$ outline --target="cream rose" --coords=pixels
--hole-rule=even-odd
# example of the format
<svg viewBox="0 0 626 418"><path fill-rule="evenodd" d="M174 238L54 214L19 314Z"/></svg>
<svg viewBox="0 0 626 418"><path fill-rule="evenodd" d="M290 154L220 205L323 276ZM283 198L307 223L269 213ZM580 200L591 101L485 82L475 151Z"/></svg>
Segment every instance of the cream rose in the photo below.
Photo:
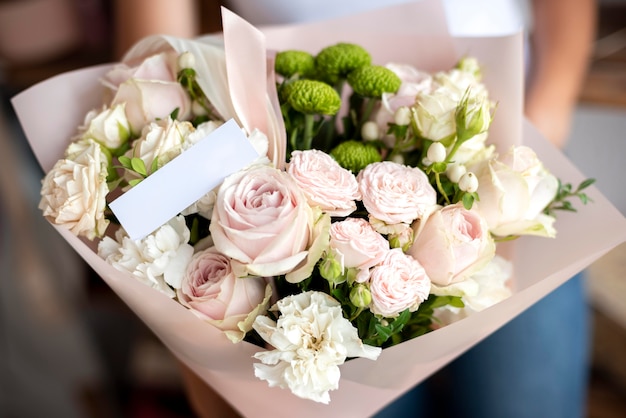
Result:
<svg viewBox="0 0 626 418"><path fill-rule="evenodd" d="M521 235L535 235L553 237L557 234L554 225L555 218L543 214L543 210L555 198L558 188L558 181L556 177L546 170L532 149L523 146L514 148L500 159L493 158L478 165L474 170L478 178L479 186L477 192L481 200L475 203L476 208L486 220L490 231L496 236Z"/></svg>
<svg viewBox="0 0 626 418"><path fill-rule="evenodd" d="M177 291L177 296L180 303L188 308L195 314L225 332L229 339L234 342L241 341L247 332L252 329L252 324L256 316L265 312L271 293L271 289L264 279L259 277L240 278L236 277L231 267L229 258L219 253L213 246L195 254L188 265L180 287Z"/></svg>
<svg viewBox="0 0 626 418"><path fill-rule="evenodd" d="M136 157L143 160L149 175L150 174L155 158L157 162L156 169L161 167L183 152L183 147L186 137L195 130L190 122L174 120L169 117L149 124L142 130L141 137L133 142L131 148L124 155L130 158ZM136 174L128 172L126 176L128 180L138 177Z"/></svg>
<svg viewBox="0 0 626 418"><path fill-rule="evenodd" d="M287 173L266 165L257 165L227 177L219 189L210 227L216 248L222 253L241 263L245 274L267 277L287 273L295 269L302 262L306 260L308 249L313 240L313 233L315 221L313 213L304 196L293 179Z"/></svg>
<svg viewBox="0 0 626 418"><path fill-rule="evenodd" d="M430 208L436 204L436 192L430 184L427 175L418 168L410 167L389 161L370 164L358 174L357 178L362 196L362 201L371 216L388 224L405 223L409 224L424 215Z"/></svg>
<svg viewBox="0 0 626 418"><path fill-rule="evenodd" d="M82 138L87 139L92 139L109 149L113 150L118 148L125 144L130 138L130 127L125 112L125 104L120 104L109 108L105 107L100 111L92 111L88 113L85 119L85 130L82 134Z"/></svg>
<svg viewBox="0 0 626 418"><path fill-rule="evenodd" d="M343 268L355 268L359 270L357 277L357 282L365 282L369 277L369 269L382 261L389 249L389 242L381 235L374 230L370 223L363 219L359 218L348 218L343 221L333 222L330 228L330 247L336 255L338 255Z"/></svg>
<svg viewBox="0 0 626 418"><path fill-rule="evenodd" d="M460 202L432 212L428 218L414 224L415 234L414 242L407 252L420 262L433 283L440 286L444 286L464 280L485 266L495 256L495 244L489 232L486 222L475 210L466 210Z"/></svg>
<svg viewBox="0 0 626 418"><path fill-rule="evenodd" d="M59 160L43 179L39 208L43 211L43 215L55 224L65 227L78 236L84 236L91 240L103 235L109 223L103 214L106 207L106 196L109 191L107 184L107 175L108 161L99 144L90 140L82 140L69 146L64 159Z"/></svg>
<svg viewBox="0 0 626 418"><path fill-rule="evenodd" d="M319 207L331 216L341 217L346 216L356 210L355 200L360 200L359 186L354 175L349 171L340 166L330 155L318 150L308 150L306 151L296 151L292 152L287 172L294 178L296 183L305 194L310 205Z"/></svg>
<svg viewBox="0 0 626 418"><path fill-rule="evenodd" d="M370 282L370 288L372 299L370 309L373 313L386 317L395 317L405 310L415 311L423 301L427 299L430 291L431 282L425 270L417 260L398 249L389 250L381 263L371 271Z"/></svg>

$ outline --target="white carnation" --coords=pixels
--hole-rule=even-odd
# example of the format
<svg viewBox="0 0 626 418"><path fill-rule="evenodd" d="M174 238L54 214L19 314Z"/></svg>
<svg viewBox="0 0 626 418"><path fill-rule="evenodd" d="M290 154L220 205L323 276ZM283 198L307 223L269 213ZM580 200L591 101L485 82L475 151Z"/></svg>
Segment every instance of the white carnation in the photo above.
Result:
<svg viewBox="0 0 626 418"><path fill-rule="evenodd" d="M186 268L193 255L193 247L188 242L190 235L183 216L174 218L154 232L141 240L131 240L122 228L116 231L115 240L106 236L98 245L98 255L119 270L128 272L146 284L173 298L175 294L171 287L176 289L180 288Z"/></svg>
<svg viewBox="0 0 626 418"><path fill-rule="evenodd" d="M274 350L255 353L254 357L261 360L263 364L255 364L255 376L269 382L270 387L289 388L296 396L328 404L330 400L329 391L337 389L340 377L339 365L343 364L347 357L364 357L374 361L381 352L381 348L364 345L358 336L357 331L348 320L343 317L340 303L325 293L309 291L281 299L273 309L278 309L281 315L277 322L265 316L257 317L253 326L263 339L273 346Z"/></svg>

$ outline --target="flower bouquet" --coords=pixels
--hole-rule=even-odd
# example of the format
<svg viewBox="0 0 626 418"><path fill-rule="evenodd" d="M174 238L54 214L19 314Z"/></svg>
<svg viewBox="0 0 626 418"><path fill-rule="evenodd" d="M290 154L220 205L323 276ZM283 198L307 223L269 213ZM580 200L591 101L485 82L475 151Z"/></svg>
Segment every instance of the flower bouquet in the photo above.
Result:
<svg viewBox="0 0 626 418"><path fill-rule="evenodd" d="M258 30L224 8L224 34L189 41L163 36L147 38L130 50L121 64L96 67L61 75L23 92L12 100L31 145L47 174L42 184L42 212L75 249L177 357L247 417L261 410L276 416L329 414L340 416L364 416L372 414L523 311L626 237L626 221L580 174L521 117L521 36L487 39L453 39L432 23L441 13L428 1L316 24ZM569 198L593 199L593 204L554 216L556 208L572 209ZM410 45L431 45L432 51L416 55L400 47ZM382 32L373 34L369 22L374 15ZM401 18L420 15L424 25ZM312 40L308 33L325 34Z"/></svg>

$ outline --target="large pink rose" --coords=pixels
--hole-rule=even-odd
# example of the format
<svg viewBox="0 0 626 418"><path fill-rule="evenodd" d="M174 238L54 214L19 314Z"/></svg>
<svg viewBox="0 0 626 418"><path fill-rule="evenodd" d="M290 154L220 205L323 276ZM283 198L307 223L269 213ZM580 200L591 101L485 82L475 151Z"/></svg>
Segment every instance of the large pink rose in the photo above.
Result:
<svg viewBox="0 0 626 418"><path fill-rule="evenodd" d="M181 286L177 291L178 300L198 316L208 321L223 331L233 340L241 340L247 331L251 329L255 317L266 308L269 301L269 294L266 295L266 281L261 277L237 278L232 270L229 258L219 253L213 246L194 255L187 267Z"/></svg>
<svg viewBox="0 0 626 418"><path fill-rule="evenodd" d="M389 242L380 234L374 230L370 223L363 219L359 218L347 218L346 220L333 223L330 229L330 247L341 256L344 268L357 268L366 274L363 275L359 274L356 281L363 282L369 278L368 270L372 267L381 262L389 250Z"/></svg>
<svg viewBox="0 0 626 418"><path fill-rule="evenodd" d="M247 274L268 277L287 273L293 270L306 259L310 243L314 240L314 216L306 198L293 179L287 173L266 165L257 165L227 177L219 189L210 227L211 234L218 250L242 264L245 271L241 275Z"/></svg>
<svg viewBox="0 0 626 418"><path fill-rule="evenodd" d="M385 161L369 165L358 174L357 178L361 192L363 204L371 216L388 224L406 223L408 224L421 217L432 207L436 204L436 191L430 184L427 175L418 168L406 166L389 161Z"/></svg>
<svg viewBox="0 0 626 418"><path fill-rule="evenodd" d="M422 264L433 283L444 286L464 280L485 266L495 256L495 244L488 230L488 226L482 217L474 210L466 210L460 202L443 208L432 213L427 219L415 224L416 234L413 244L407 252Z"/></svg>
<svg viewBox="0 0 626 418"><path fill-rule="evenodd" d="M419 305L428 298L431 285L430 279L419 262L410 256L403 253L401 249L392 249L386 255L383 261L372 270L370 280L370 289L372 297L370 308L373 313L387 317L394 317L407 309L412 312L418 309Z"/></svg>
<svg viewBox="0 0 626 418"><path fill-rule="evenodd" d="M306 151L296 151L292 152L288 170L298 185L304 192L311 206L318 206L331 216L346 216L356 210L355 200L360 200L360 194L356 178L350 171L343 168L329 155L319 150L308 150Z"/></svg>

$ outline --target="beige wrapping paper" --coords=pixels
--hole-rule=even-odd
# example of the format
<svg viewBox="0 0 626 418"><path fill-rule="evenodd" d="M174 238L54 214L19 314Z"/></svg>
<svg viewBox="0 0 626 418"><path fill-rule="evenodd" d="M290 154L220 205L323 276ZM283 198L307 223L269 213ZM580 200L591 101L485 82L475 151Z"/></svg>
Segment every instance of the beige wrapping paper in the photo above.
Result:
<svg viewBox="0 0 626 418"><path fill-rule="evenodd" d="M429 334L384 350L378 360L354 359L341 366L342 375L339 389L330 393L331 403L325 405L298 398L286 390L268 387L267 382L254 378L252 354L261 349L248 343L233 344L218 330L199 319L176 302L107 264L94 253L91 245L61 228L57 230L120 297L151 329L171 351L223 396L244 416L303 417L363 417L371 415L493 332L595 260L626 239L626 219L592 186L588 193L594 203L581 207L577 214L560 213L556 225L557 239L522 237L507 248L515 265L514 295L492 307ZM238 20L235 36L266 42L269 49L296 48L315 51L323 46L340 41L356 41L372 51L375 62L382 64L390 60L411 63L428 70L447 69L461 55L473 55L485 64L485 81L491 96L500 103L490 137L503 150L512 144L523 143L534 148L546 166L565 182L578 183L584 178L562 153L549 144L522 116L522 47L521 34L506 37L454 39L448 36L444 26L432 22L445 22L439 2L426 1L413 5L406 5L317 24L263 28L264 35ZM98 80L109 67L101 66L60 75L30 88L13 98L13 104L33 150L43 168L48 171L61 155L87 111L100 105L101 92ZM257 115L246 115L240 121L258 121ZM251 68L265 67L265 63L256 62ZM407 13L417 13L413 19L407 19ZM267 80L255 74L256 80ZM369 24L374 18L376 26Z"/></svg>

